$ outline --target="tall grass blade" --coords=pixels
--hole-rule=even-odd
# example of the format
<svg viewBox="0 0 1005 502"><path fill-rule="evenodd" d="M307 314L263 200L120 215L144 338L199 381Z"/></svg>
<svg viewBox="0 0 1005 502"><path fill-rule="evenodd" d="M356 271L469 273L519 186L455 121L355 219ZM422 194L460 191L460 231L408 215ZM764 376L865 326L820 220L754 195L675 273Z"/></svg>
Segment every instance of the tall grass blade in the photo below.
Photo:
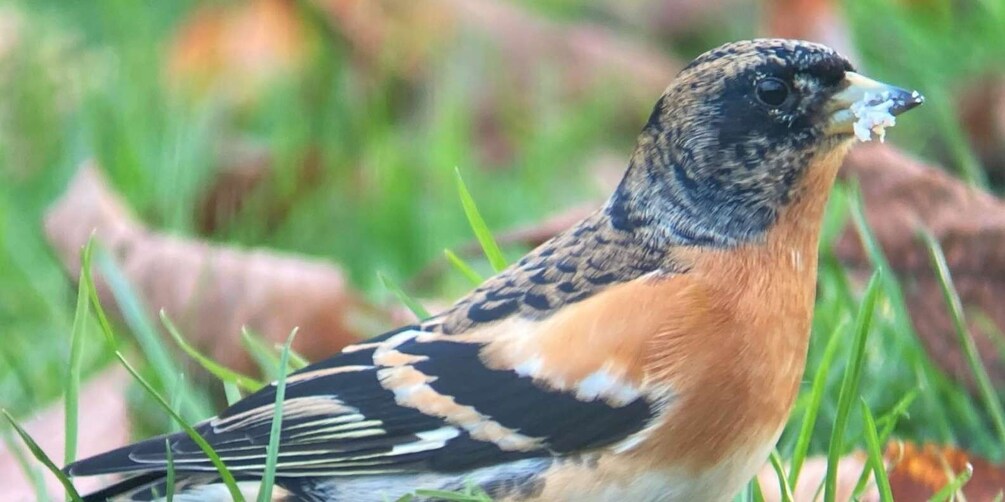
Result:
<svg viewBox="0 0 1005 502"><path fill-rule="evenodd" d="M285 395L287 369L293 340L298 330L294 329L289 336L280 356L280 360L277 369L278 377L275 383L276 391L272 424L270 430L270 439L267 447L266 464L258 496L258 502L267 502L271 500L278 460L279 446L283 417L282 412Z"/></svg>
<svg viewBox="0 0 1005 502"><path fill-rule="evenodd" d="M36 500L42 501L49 497L47 491L42 473L31 463L22 450L15 445L14 440L10 433L9 429L3 427L0 431L6 451L11 453L24 475L26 479L30 481L36 496Z"/></svg>
<svg viewBox="0 0 1005 502"><path fill-rule="evenodd" d="M842 338L840 334L845 328L847 321L842 320L833 330L813 379L810 396L810 401L808 405L797 437L797 441L793 451L789 479L789 487L794 490L802 467L809 450L817 417L826 392L826 385L832 363L837 353Z"/></svg>
<svg viewBox="0 0 1005 502"><path fill-rule="evenodd" d="M0 411L3 414L32 454L40 462L56 477L63 486L69 498L74 501L80 501L81 499L79 494L69 479L52 461L33 439L5 409Z"/></svg>
<svg viewBox="0 0 1005 502"><path fill-rule="evenodd" d="M786 476L783 463L776 449L770 453L769 459L778 479L780 494L781 498L781 502L793 502L793 494L790 487L790 483Z"/></svg>
<svg viewBox="0 0 1005 502"><path fill-rule="evenodd" d="M202 354L185 340L164 310L160 310L160 317L163 325L179 347L215 377L225 383L230 382L249 392L254 392L265 384L256 379L232 370L222 365Z"/></svg>
<svg viewBox="0 0 1005 502"><path fill-rule="evenodd" d="M901 417L906 416L906 410L919 394L918 388L911 390L903 397L886 413L878 419L876 419L875 424L878 430L878 443L881 445L886 444L898 421ZM852 494L859 494L863 493L868 483L870 470L868 466L862 470Z"/></svg>
<svg viewBox="0 0 1005 502"><path fill-rule="evenodd" d="M76 459L76 453L78 438L78 421L80 378L83 354L83 346L90 317L90 305L87 294L90 275L82 271L79 280L76 304L70 340L70 357L64 393L64 465L68 465ZM90 267L93 247L93 234L83 250L82 267Z"/></svg>
<svg viewBox="0 0 1005 502"><path fill-rule="evenodd" d="M480 285L485 279L465 261L449 249L444 249L444 255L451 264L475 286Z"/></svg>
<svg viewBox="0 0 1005 502"><path fill-rule="evenodd" d="M147 310L141 299L115 262L99 248L96 257L103 276L107 282L127 324L131 329L146 359L150 364L162 389L166 389L169 382L172 382L181 371L175 362L164 340L147 314ZM181 395L181 410L183 414L192 417L204 417L213 414L206 395L195 387L187 384ZM106 336L114 337L114 333L110 332ZM89 279L90 283L93 287L93 279Z"/></svg>
<svg viewBox="0 0 1005 502"><path fill-rule="evenodd" d="M843 441L852 405L857 397L864 361L865 348L880 290L883 278L883 269L877 269L868 283L856 320L855 330L849 362L846 368L839 393L838 406L827 456L828 460L825 482L824 497L825 502L834 502L837 494L837 466L844 448Z"/></svg>
<svg viewBox="0 0 1005 502"><path fill-rule="evenodd" d="M754 502L764 502L765 498L758 478L755 476L751 482L751 500Z"/></svg>
<svg viewBox="0 0 1005 502"><path fill-rule="evenodd" d="M183 430L199 447L215 467L230 494L235 501L244 502L244 499L236 483L235 479L210 444L177 412L171 406L139 373L125 358L120 351L116 351L115 356L131 375L158 404L181 426Z"/></svg>
<svg viewBox="0 0 1005 502"><path fill-rule="evenodd" d="M400 288L397 283L382 273L378 272L378 276L385 288L394 294L402 304L406 306L420 321L430 317L430 313L417 301L411 297Z"/></svg>
<svg viewBox="0 0 1005 502"><path fill-rule="evenodd" d="M865 400L861 398L860 402L865 428L866 441L869 458L876 481L880 496L881 502L893 502L893 497L883 458L883 453L881 444L874 418Z"/></svg>
<svg viewBox="0 0 1005 502"><path fill-rule="evenodd" d="M288 371L296 371L304 368L310 364L309 360L291 348L288 349L289 355L288 367Z"/></svg>
<svg viewBox="0 0 1005 502"><path fill-rule="evenodd" d="M223 382L225 396L227 401L228 406L232 405L237 402L241 400L243 397L237 385L231 382Z"/></svg>
<svg viewBox="0 0 1005 502"><path fill-rule="evenodd" d="M173 502L175 486L175 472L173 454L170 444L170 440L165 438L166 473L165 486L165 502Z"/></svg>
<svg viewBox="0 0 1005 502"><path fill-rule="evenodd" d="M1005 444L1005 411L987 372L965 320L962 303L955 286L941 247L932 234L927 231L922 231L922 236L928 248L932 264L935 270L948 309L951 315L960 346L974 375L982 399L989 413L1001 444Z"/></svg>
<svg viewBox="0 0 1005 502"><path fill-rule="evenodd" d="M507 261L480 213L475 202L465 184L459 170L455 168L457 186L462 205L470 226L480 244L485 255L494 270L498 272L506 268Z"/></svg>
<svg viewBox="0 0 1005 502"><path fill-rule="evenodd" d="M243 344L248 351L255 360L259 367L263 375L269 375L270 379L275 380L279 375L275 373L279 360L279 356L259 336L253 333L245 327L242 331L241 335Z"/></svg>
<svg viewBox="0 0 1005 502"><path fill-rule="evenodd" d="M955 441L956 425L951 422L942 402L933 391L943 378L923 350L915 367L918 380L923 388L929 391L921 394L929 424L938 430L943 441ZM862 204L862 196L856 185L851 191L849 199L849 208L853 223L874 268L886 270L891 270L884 253L866 220ZM917 337L900 285L895 274L885 274L885 293L894 310L892 321L897 333L914 341Z"/></svg>
<svg viewBox="0 0 1005 502"><path fill-rule="evenodd" d="M182 428L191 439L198 445L214 466L234 500L240 502L245 502L233 476L209 443L159 394L153 386L142 377L139 373L126 359L119 350L115 350L114 355L132 376L144 389ZM115 337L107 321L107 317L100 303L89 269L85 269L82 273L89 276L86 280L89 296L92 301L92 306L106 337L115 345Z"/></svg>

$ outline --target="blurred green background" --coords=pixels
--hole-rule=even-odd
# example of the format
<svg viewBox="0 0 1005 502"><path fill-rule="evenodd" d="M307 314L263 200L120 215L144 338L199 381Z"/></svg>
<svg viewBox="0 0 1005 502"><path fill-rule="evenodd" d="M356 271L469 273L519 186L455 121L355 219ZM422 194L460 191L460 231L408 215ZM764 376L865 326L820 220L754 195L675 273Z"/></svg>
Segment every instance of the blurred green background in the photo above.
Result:
<svg viewBox="0 0 1005 502"><path fill-rule="evenodd" d="M507 25L502 18L474 21L493 2L213 1L170 2L3 0L0 11L0 405L22 418L61 397L75 302L75 286L44 239L41 221L83 161L93 159L143 222L158 231L194 239L302 253L341 265L359 292L376 303L392 302L376 274L380 270L420 298L457 298L469 285L450 271L416 285L416 274L442 259L442 249L462 246L473 238L455 189L454 170L459 169L492 230L532 223L580 203L599 203L631 150L635 136L664 84L637 82L626 71L581 75L583 62L550 47L581 42L597 53L626 46L647 48L634 62L617 53L612 60L661 73L722 42L774 33L805 11L819 12L799 28L845 47L869 76L921 90L929 102L892 131L889 140L917 156L940 164L968 182L1000 193L1002 177L973 140L960 114L965 98L983 82L1005 76L1005 3L1001 0L870 0L758 3L741 0L522 1L505 5L525 16ZM901 438L956 443L1000 461L1005 452L981 403L935 369L905 324L903 308L884 301L868 351L862 393L878 416L914 389L920 394L894 433ZM839 188L828 217L808 382L836 325L853 318L859 304L829 245L848 215L848 191ZM812 450L826 450L844 358L832 366ZM240 193L240 208L220 207L213 195L230 173L250 169L260 182ZM112 362L110 353L93 330L84 359L85 376ZM526 249L512 245L504 250L512 260ZM780 448L784 454L794 439L789 431ZM141 396L135 407L157 409ZM481 273L490 271L485 262L474 260Z"/></svg>

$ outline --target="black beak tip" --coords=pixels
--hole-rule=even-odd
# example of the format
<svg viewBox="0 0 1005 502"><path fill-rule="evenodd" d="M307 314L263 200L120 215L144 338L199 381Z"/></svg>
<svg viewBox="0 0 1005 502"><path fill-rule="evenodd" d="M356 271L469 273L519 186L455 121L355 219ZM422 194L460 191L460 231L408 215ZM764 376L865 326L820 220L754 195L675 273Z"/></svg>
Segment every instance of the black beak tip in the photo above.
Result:
<svg viewBox="0 0 1005 502"><path fill-rule="evenodd" d="M908 91L904 90L896 93L894 97L894 105L890 108L890 112L894 115L898 115L921 105L926 101L923 95L916 91Z"/></svg>

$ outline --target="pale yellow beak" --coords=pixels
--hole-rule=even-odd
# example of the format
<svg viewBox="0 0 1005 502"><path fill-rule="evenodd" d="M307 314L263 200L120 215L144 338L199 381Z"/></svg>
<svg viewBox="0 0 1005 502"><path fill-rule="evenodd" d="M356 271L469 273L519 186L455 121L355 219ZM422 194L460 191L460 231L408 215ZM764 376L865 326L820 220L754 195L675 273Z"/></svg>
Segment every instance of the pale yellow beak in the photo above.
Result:
<svg viewBox="0 0 1005 502"><path fill-rule="evenodd" d="M884 108L890 115L895 116L914 108L924 103L924 97L916 91L910 91L874 80L857 73L848 71L845 77L842 90L832 96L827 105L826 110L830 115L827 132L831 134L852 133L857 118L853 106L869 106L889 102Z"/></svg>

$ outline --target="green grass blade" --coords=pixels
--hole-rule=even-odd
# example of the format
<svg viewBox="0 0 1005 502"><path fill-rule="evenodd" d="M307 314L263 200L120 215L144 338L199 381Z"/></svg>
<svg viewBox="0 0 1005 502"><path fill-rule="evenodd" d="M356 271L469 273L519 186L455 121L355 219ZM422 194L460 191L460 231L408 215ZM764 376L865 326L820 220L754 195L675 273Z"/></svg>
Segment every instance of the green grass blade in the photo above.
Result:
<svg viewBox="0 0 1005 502"><path fill-rule="evenodd" d="M466 262L449 249L444 249L444 255L451 264L475 286L480 285L485 279Z"/></svg>
<svg viewBox="0 0 1005 502"><path fill-rule="evenodd" d="M18 464L26 479L30 481L36 496L36 500L42 501L49 498L42 473L31 463L22 450L15 445L13 438L10 433L9 429L3 427L0 431L7 452L11 453Z"/></svg>
<svg viewBox="0 0 1005 502"><path fill-rule="evenodd" d="M751 482L751 498L753 502L764 502L765 500L758 478L755 476Z"/></svg>
<svg viewBox="0 0 1005 502"><path fill-rule="evenodd" d="M878 441L881 445L886 444L898 421L901 417L906 416L906 411L910 404L919 396L919 389L915 388L910 391L903 397L885 414L875 421L878 431ZM852 494L861 494L865 489L868 483L870 470L867 465L862 471L854 489Z"/></svg>
<svg viewBox="0 0 1005 502"><path fill-rule="evenodd" d="M165 502L172 502L173 500L175 487L175 473L173 455L169 439L165 438L166 470L166 475L165 484L166 488L165 498Z"/></svg>
<svg viewBox="0 0 1005 502"><path fill-rule="evenodd" d="M793 496L789 481L786 476L783 463L776 449L770 453L769 459L778 479L781 498L781 502L793 502Z"/></svg>
<svg viewBox="0 0 1005 502"><path fill-rule="evenodd" d="M40 462L55 476L63 486L69 498L74 501L80 501L81 499L79 494L69 479L52 461L33 439L5 409L0 411L3 414L32 454Z"/></svg>
<svg viewBox="0 0 1005 502"><path fill-rule="evenodd" d="M415 491L415 495L425 498L455 502L491 502L491 499L481 494L475 494L459 491L458 492L443 490L420 489Z"/></svg>
<svg viewBox="0 0 1005 502"><path fill-rule="evenodd" d="M158 404L181 426L183 430L199 447L212 463L235 501L243 502L244 500L233 476L209 443L177 412L171 406L156 390L153 386L142 377L139 373L125 358L121 352L116 351L115 356L131 375Z"/></svg>
<svg viewBox="0 0 1005 502"><path fill-rule="evenodd" d="M275 383L276 389L273 418L270 430L270 438L267 448L266 467L263 475L258 497L258 502L269 502L272 498L272 494L278 460L279 444L283 418L282 411L285 396L286 378L292 343L298 330L294 329L289 336L282 350L277 368L278 377Z"/></svg>
<svg viewBox="0 0 1005 502"><path fill-rule="evenodd" d="M881 424L879 436L881 443L885 443L893 431L899 419L907 415L907 409L919 395L920 390L916 388L906 393L889 411L877 420L877 425Z"/></svg>
<svg viewBox="0 0 1005 502"><path fill-rule="evenodd" d="M968 463L963 473L961 473L948 482L947 485L934 494L929 500L929 502L944 502L949 500L952 498L963 488L973 475L973 466Z"/></svg>
<svg viewBox="0 0 1005 502"><path fill-rule="evenodd" d="M222 382L230 382L247 391L254 392L265 384L256 379L232 370L222 365L202 354L185 340L164 310L160 310L160 317L163 325L179 347L204 368Z"/></svg>
<svg viewBox="0 0 1005 502"><path fill-rule="evenodd" d="M837 468L843 449L844 436L853 402L857 397L864 361L865 349L884 274L882 269L877 269L868 283L856 320L855 331L849 363L845 370L844 376L839 393L838 406L827 456L828 460L825 482L824 495L825 502L835 502L837 490Z"/></svg>
<svg viewBox="0 0 1005 502"><path fill-rule="evenodd" d="M153 370L161 389L165 389L181 372L165 342L147 313L144 303L113 259L99 248L97 253L98 265L118 305L126 324L130 327L140 348ZM191 417L203 417L212 415L212 410L209 404L208 396L195 387L187 385L181 396L181 413ZM88 281L93 287L93 278ZM111 331L107 336L115 337ZM97 293L93 293L93 298L97 298ZM97 306L92 305L97 312Z"/></svg>
<svg viewBox="0 0 1005 502"><path fill-rule="evenodd" d="M269 375L272 380L278 379L278 374L274 373L279 361L279 356L257 335L253 333L245 327L242 331L241 335L243 344L248 351L255 360L264 375Z"/></svg>
<svg viewBox="0 0 1005 502"><path fill-rule="evenodd" d="M289 354L288 371L296 371L302 369L311 363L303 356L291 348L288 349Z"/></svg>
<svg viewBox="0 0 1005 502"><path fill-rule="evenodd" d="M237 385L231 382L223 382L224 390L228 406L232 405L242 399L243 397Z"/></svg>
<svg viewBox="0 0 1005 502"><path fill-rule="evenodd" d="M70 347L70 358L64 392L64 466L72 463L76 458L78 427L80 376L82 369L83 346L90 317L90 305L87 294L90 275L81 270L76 305L71 332ZM83 249L82 268L90 266L93 247L93 235Z"/></svg>
<svg viewBox="0 0 1005 502"><path fill-rule="evenodd" d="M186 433L200 448L213 464L234 500L240 502L244 502L244 498L237 486L235 479L212 447L156 390L153 386L142 377L139 373L125 358L119 350L115 350L114 355L132 376L144 389L182 428ZM115 337L99 300L89 269L85 267L84 274L89 276L86 280L89 296L92 302L92 306L106 337L115 346Z"/></svg>
<svg viewBox="0 0 1005 502"><path fill-rule="evenodd" d="M485 255L494 270L498 272L506 268L507 261L480 213L475 203L463 180L459 170L455 168L457 186L462 205L470 226L480 244Z"/></svg>
<svg viewBox="0 0 1005 502"><path fill-rule="evenodd" d="M837 353L842 338L840 334L848 323L842 320L834 329L832 333L813 379L810 396L810 402L805 413L799 432L792 456L789 480L789 487L794 490L803 464L808 454L816 419L823 401L828 377L830 373L830 368Z"/></svg>
<svg viewBox="0 0 1005 502"><path fill-rule="evenodd" d="M880 496L881 502L893 502L892 490L890 484L883 459L883 454L882 447L873 415L864 399L860 400L865 429L866 441L870 462L876 481Z"/></svg>
<svg viewBox="0 0 1005 502"><path fill-rule="evenodd" d="M934 268L948 309L949 309L961 348L974 375L982 399L989 413L1001 444L1005 444L1005 411L992 383L983 362L979 356L976 346L965 320L962 303L957 291L940 245L929 232L923 230L922 235L928 248L932 264Z"/></svg>
<svg viewBox="0 0 1005 502"><path fill-rule="evenodd" d="M384 274L378 272L378 276L384 287L395 295L403 305L405 305L420 321L430 317L430 313L417 301L411 297L400 288L397 283Z"/></svg>

